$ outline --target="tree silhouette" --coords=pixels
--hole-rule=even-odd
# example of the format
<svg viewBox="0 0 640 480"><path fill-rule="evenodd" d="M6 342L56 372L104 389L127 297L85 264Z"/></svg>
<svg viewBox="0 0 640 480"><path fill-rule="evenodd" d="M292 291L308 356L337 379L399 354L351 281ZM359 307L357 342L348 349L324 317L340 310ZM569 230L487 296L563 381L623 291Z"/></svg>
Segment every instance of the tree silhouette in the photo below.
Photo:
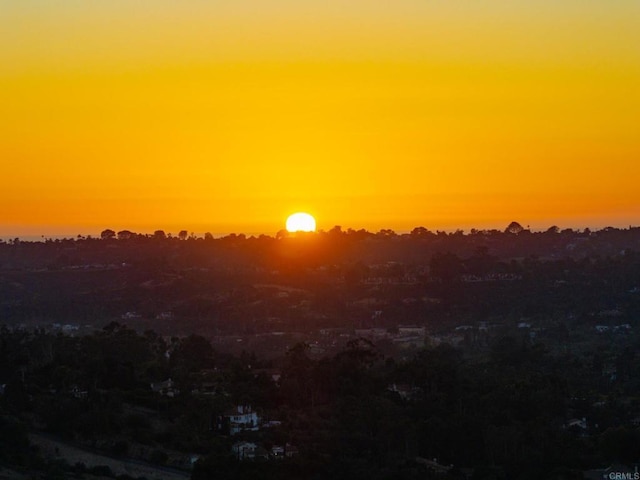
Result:
<svg viewBox="0 0 640 480"><path fill-rule="evenodd" d="M505 230L505 233L516 234L518 234L525 230L524 229L518 222L512 221L507 227Z"/></svg>
<svg viewBox="0 0 640 480"><path fill-rule="evenodd" d="M100 235L102 240L109 240L115 238L116 234L113 230L110 229L106 229L102 231Z"/></svg>
<svg viewBox="0 0 640 480"><path fill-rule="evenodd" d="M415 228L411 231L411 236L417 238L424 238L435 235L425 227L420 226Z"/></svg>
<svg viewBox="0 0 640 480"><path fill-rule="evenodd" d="M134 233L128 230L122 230L117 233L118 240L126 240L132 238L134 235Z"/></svg>

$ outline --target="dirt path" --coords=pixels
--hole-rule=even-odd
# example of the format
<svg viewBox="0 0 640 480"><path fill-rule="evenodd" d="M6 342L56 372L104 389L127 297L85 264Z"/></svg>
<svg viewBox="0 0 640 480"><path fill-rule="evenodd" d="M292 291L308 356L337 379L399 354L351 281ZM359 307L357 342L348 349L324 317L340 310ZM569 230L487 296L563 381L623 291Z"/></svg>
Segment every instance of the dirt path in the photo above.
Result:
<svg viewBox="0 0 640 480"><path fill-rule="evenodd" d="M38 446L43 456L47 456L62 459L72 466L78 463L82 463L88 468L101 465L108 466L115 475L126 474L135 478L143 476L150 480L183 480L191 478L188 473L164 467L150 465L140 461L115 458L90 451L41 434L33 433L29 435L31 443Z"/></svg>

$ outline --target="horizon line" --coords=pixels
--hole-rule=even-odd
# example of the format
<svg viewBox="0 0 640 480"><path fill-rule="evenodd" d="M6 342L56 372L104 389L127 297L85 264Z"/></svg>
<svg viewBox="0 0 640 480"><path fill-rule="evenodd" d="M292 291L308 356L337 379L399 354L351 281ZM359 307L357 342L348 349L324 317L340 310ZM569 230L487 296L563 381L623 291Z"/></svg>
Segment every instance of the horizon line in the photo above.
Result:
<svg viewBox="0 0 640 480"><path fill-rule="evenodd" d="M152 236L157 231L163 231L168 238L178 238L179 234L160 228L149 231L138 231L127 229L112 229L106 228L92 233L62 234L0 234L0 241L7 241L16 239L28 242L43 242L49 240L74 240L101 239L101 232L105 230L113 230L116 234L121 231L128 231L135 235ZM364 228L358 228L344 227L340 225L335 225L327 230L321 228L309 233L327 233L334 228L340 227L343 232L353 231L358 232L363 230L371 234L376 234L384 230L390 230L398 235L406 235L419 228L424 228L431 233L444 232L448 234L460 231L465 235L471 235L473 230L480 232L504 232L507 227L499 228L452 228L432 229L423 225L418 225L410 229L404 229L382 228L375 230ZM571 230L577 233L586 231L596 232L612 228L619 230L630 230L639 227L630 223L624 226L613 224L605 226L565 227L555 224L540 229L532 228L528 225L525 226L516 221L524 230L533 233L543 233L555 226L561 231L566 230ZM214 239L218 239L233 235L239 236L243 235L247 238L265 236L275 238L280 231L287 231L283 228L271 233L234 231L224 232L211 232L207 231L195 232L182 229L188 232L188 236L202 239L208 234L212 235Z"/></svg>

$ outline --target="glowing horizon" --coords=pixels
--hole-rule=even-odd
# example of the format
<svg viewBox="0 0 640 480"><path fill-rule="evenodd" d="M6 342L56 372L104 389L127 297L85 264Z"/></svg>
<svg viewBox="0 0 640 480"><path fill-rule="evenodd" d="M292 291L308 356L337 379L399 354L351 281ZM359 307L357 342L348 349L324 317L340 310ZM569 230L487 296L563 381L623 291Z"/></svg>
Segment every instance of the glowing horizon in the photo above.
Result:
<svg viewBox="0 0 640 480"><path fill-rule="evenodd" d="M626 0L608 4L573 0L463 3L401 1L310 2L244 0L228 5L162 0L92 2L32 0L14 2L0 0L0 155L4 162L0 185L0 236L52 235L105 229L274 233L283 228L288 211L313 211L320 230L339 225L349 228L409 230L417 225L435 229L504 228L513 219L524 225L580 227L627 226L640 223L640 89L640 4Z"/></svg>

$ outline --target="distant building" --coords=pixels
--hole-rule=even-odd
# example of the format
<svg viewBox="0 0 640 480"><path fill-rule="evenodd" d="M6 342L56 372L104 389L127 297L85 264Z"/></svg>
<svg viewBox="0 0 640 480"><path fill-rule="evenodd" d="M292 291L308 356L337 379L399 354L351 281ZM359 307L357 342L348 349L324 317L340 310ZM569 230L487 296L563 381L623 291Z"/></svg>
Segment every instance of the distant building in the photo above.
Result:
<svg viewBox="0 0 640 480"><path fill-rule="evenodd" d="M579 418L575 418L568 421L564 426L564 428L582 437L586 437L589 427L586 418L577 419Z"/></svg>
<svg viewBox="0 0 640 480"><path fill-rule="evenodd" d="M584 418L578 419L577 418L569 420L565 426L567 428L571 428L585 430L588 428L587 421L586 423L586 418L582 417Z"/></svg>
<svg viewBox="0 0 640 480"><path fill-rule="evenodd" d="M271 458L276 459L276 460L283 459L285 456L285 450L284 446L274 445L271 450Z"/></svg>
<svg viewBox="0 0 640 480"><path fill-rule="evenodd" d="M71 395L76 398L78 399L85 400L88 398L88 392L86 389L82 389L77 385L73 385L70 390Z"/></svg>
<svg viewBox="0 0 640 480"><path fill-rule="evenodd" d="M179 392L171 378L170 378L162 382L152 383L149 385L154 392L164 396L172 397L177 396Z"/></svg>
<svg viewBox="0 0 640 480"><path fill-rule="evenodd" d="M232 436L245 431L258 431L260 418L254 410L249 406L244 406L240 405L218 417L216 426L217 430Z"/></svg>
<svg viewBox="0 0 640 480"><path fill-rule="evenodd" d="M403 337L424 337L426 333L426 330L424 326L406 325L400 325L398 328L399 335Z"/></svg>
<svg viewBox="0 0 640 480"><path fill-rule="evenodd" d="M238 442L232 446L232 451L238 460L242 461L249 460L265 460L269 459L269 452L263 447L257 444L250 442Z"/></svg>
<svg viewBox="0 0 640 480"><path fill-rule="evenodd" d="M398 333L392 336L392 342L398 346L407 347L423 347L425 344L425 338L426 330L424 326L404 326L402 325L398 327Z"/></svg>
<svg viewBox="0 0 640 480"><path fill-rule="evenodd" d="M236 442L232 447L232 451L238 460L252 460L255 458L256 452L258 448L257 444L250 442Z"/></svg>

